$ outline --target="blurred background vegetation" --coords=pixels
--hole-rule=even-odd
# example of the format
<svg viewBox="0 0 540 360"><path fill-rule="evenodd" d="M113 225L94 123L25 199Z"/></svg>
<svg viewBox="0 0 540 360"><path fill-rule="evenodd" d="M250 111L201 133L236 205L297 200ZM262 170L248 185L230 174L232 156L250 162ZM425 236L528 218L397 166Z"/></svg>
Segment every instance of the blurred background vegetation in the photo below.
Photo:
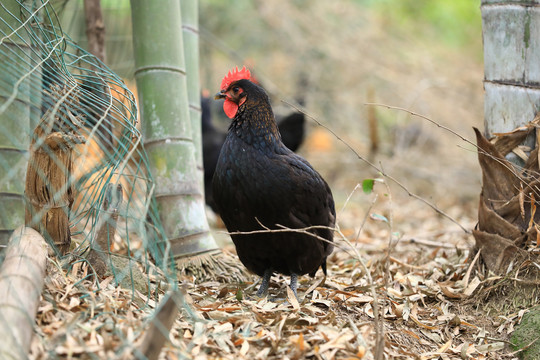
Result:
<svg viewBox="0 0 540 360"><path fill-rule="evenodd" d="M433 41L441 46L465 49L480 60L482 55L481 46L481 27L479 2L467 0L341 0L325 6L329 9L328 20L344 27L353 25L350 30L364 26L369 26L370 21L379 22L388 32L397 37L416 38L421 41ZM232 48L239 45L245 45L244 52L253 52L270 49L264 47L277 39L273 36L262 39L257 36L261 33L271 29L267 22L256 17L258 11L263 5L264 1L242 2L238 1L232 3L215 0L201 0L201 25L208 31L219 30L221 34L227 35L226 45ZM115 71L127 77L132 76L133 64L131 38L130 0L101 0L106 22L109 62ZM63 9L62 23L65 30L83 46L86 42L81 0L57 0L59 9ZM318 1L297 0L290 2L291 6L309 14L317 15L310 9ZM347 20L356 19L345 23L340 15L347 13ZM284 2L278 1L275 5L279 9ZM294 21L294 19L281 18L285 21Z"/></svg>
<svg viewBox="0 0 540 360"><path fill-rule="evenodd" d="M399 29L398 33L404 31L412 35L417 34L431 40L442 41L443 45L458 48L465 48L480 57L482 56L481 47L481 37L477 36L481 33L480 6L480 1L462 0L447 1L443 0L422 1L408 0L399 1L393 0L356 0L358 5L367 4L375 10L377 14L387 18L389 25L394 31Z"/></svg>
<svg viewBox="0 0 540 360"><path fill-rule="evenodd" d="M212 94L216 92L222 77L230 68L246 64L271 95L276 114L285 114L294 110L280 100L303 104L306 112L333 130L362 155L379 164L411 190L428 199L458 218L475 214L480 185L480 177L474 148L451 134L406 112L365 105L374 102L405 108L422 114L472 140L472 125L483 129L482 42L479 0L350 0L238 1L200 0L201 85ZM326 177L333 188L338 206L343 205L356 184L377 174L335 138L312 121L308 121L308 138L301 152ZM133 62L129 0L102 0L106 28L107 64L133 87ZM57 0L64 30L85 48L86 40L82 0ZM375 120L379 131L378 152L371 155L368 125L369 116ZM360 209L342 217L357 219L368 204L360 198ZM407 194L398 189L393 198L407 198ZM217 125L226 128L228 122L213 118Z"/></svg>

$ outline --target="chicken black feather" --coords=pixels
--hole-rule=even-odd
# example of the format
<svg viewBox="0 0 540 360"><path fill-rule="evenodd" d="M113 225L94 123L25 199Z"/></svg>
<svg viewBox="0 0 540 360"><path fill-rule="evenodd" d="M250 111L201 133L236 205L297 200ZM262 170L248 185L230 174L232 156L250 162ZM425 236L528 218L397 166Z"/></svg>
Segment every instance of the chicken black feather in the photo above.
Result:
<svg viewBox="0 0 540 360"><path fill-rule="evenodd" d="M210 98L202 95L201 100L202 138L203 148L204 183L205 187L205 200L207 205L211 207L214 212L219 213L214 203L212 188L212 181L215 170L221 149L226 137L226 132L215 127L212 121L212 112L210 104ZM297 151L303 142L305 134L305 117L303 113L297 112L293 112L283 117L277 121L279 129L284 145L293 151Z"/></svg>

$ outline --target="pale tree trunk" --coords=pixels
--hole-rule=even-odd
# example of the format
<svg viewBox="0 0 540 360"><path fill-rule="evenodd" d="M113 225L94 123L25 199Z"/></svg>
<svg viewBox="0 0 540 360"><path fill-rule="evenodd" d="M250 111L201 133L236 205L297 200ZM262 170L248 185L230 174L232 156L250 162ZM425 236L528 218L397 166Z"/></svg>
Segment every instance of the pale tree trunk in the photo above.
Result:
<svg viewBox="0 0 540 360"><path fill-rule="evenodd" d="M176 258L199 254L215 250L217 246L209 231L209 227L206 219L202 184L197 167L197 161L189 109L181 14L180 1L171 0L155 1L131 0L134 48L136 67L135 74L141 109L141 122L145 148L148 154L152 173L155 180L155 194L162 223L170 245L170 252Z"/></svg>
<svg viewBox="0 0 540 360"><path fill-rule="evenodd" d="M540 8L537 1L533 0L511 1L483 0L481 5L484 49L484 55L485 77L484 81L485 95L485 133L489 139L494 133L508 132L533 120L540 107ZM534 145L534 135L527 140L528 145Z"/></svg>

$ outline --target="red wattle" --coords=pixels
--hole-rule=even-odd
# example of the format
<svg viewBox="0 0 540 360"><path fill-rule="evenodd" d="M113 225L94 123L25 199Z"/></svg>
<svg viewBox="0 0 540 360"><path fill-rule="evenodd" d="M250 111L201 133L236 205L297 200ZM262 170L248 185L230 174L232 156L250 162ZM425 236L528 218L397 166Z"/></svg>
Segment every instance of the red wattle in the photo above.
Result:
<svg viewBox="0 0 540 360"><path fill-rule="evenodd" d="M223 107L225 113L228 117L232 119L235 116L238 109L238 105L234 102L228 99L225 99Z"/></svg>

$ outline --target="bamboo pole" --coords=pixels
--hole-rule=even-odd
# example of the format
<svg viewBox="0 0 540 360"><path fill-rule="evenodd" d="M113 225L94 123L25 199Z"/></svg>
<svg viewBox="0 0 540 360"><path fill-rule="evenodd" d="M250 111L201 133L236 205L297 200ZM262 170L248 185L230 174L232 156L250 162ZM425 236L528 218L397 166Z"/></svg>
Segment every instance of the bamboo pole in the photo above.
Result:
<svg viewBox="0 0 540 360"><path fill-rule="evenodd" d="M198 3L198 0L185 0L181 2L181 9L184 49L184 53L187 75L187 91L189 106L189 113L191 125L191 132L195 150L196 170L196 175L201 183L202 189L204 189L204 175L202 151L201 109L200 88L199 53Z"/></svg>
<svg viewBox="0 0 540 360"><path fill-rule="evenodd" d="M481 6L484 52L484 64L485 72L484 87L485 91L484 106L485 133L489 139L494 133L503 133L511 131L533 120L540 109L540 72L538 65L540 58L540 9L536 0L512 1L496 0L482 0ZM526 139L526 144L534 148L534 135ZM513 162L522 163L517 157L510 155L508 159Z"/></svg>
<svg viewBox="0 0 540 360"><path fill-rule="evenodd" d="M30 106L30 124L28 133L31 134L41 119L42 111L41 107L43 99L43 89L42 85L43 77L43 66L34 67L32 74L29 76L30 86L30 90L29 97L30 101L34 106ZM25 18L32 16L43 26L44 24L48 24L46 20L47 6L43 9L42 4L32 0L23 0L23 4L26 10ZM31 59L32 67L40 63L43 59L43 33L40 31L34 31L32 35L34 48L32 49L31 53L32 61Z"/></svg>
<svg viewBox="0 0 540 360"><path fill-rule="evenodd" d="M0 62L5 70L0 75L0 83L4 84L0 88L0 244L6 244L13 230L24 222L24 182L29 142L31 110L30 101L30 86L31 77L22 78L31 71L31 45L25 29L15 32L20 26L21 5L16 0L5 0L0 7L0 39Z"/></svg>
<svg viewBox="0 0 540 360"><path fill-rule="evenodd" d="M179 258L209 252L218 248L210 233L205 213L202 183L197 175L197 164L189 111L183 41L180 2L172 0L154 1L131 0L133 35L136 68L135 73L142 117L141 124L145 147L148 154L151 169L155 182L155 194L162 224L170 244L170 250L175 258Z"/></svg>
<svg viewBox="0 0 540 360"><path fill-rule="evenodd" d="M47 245L43 237L33 229L21 226L12 233L6 252L6 257L0 269L0 359L27 359L35 322L35 317L44 283L47 255Z"/></svg>

